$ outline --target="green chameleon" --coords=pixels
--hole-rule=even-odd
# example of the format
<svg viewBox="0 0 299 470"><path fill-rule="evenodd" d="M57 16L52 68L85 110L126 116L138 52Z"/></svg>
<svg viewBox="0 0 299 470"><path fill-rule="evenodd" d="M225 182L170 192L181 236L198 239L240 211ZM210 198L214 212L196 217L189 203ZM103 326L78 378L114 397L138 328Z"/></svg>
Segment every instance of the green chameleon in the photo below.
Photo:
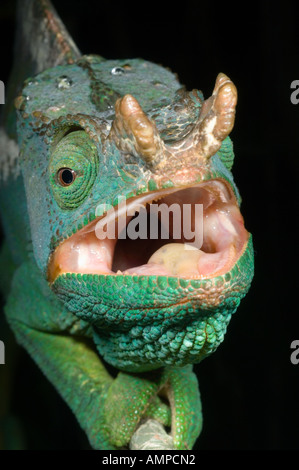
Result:
<svg viewBox="0 0 299 470"><path fill-rule="evenodd" d="M187 91L170 70L141 59L107 60L100 56L80 54L49 0L21 0L18 6L18 27L16 41L16 55L0 129L0 208L5 241L1 251L2 289L6 296L5 314L17 340L29 353L69 406L95 449L113 449L128 448L132 436L140 424L150 417L161 423L171 433L174 449L192 449L202 427L201 407L197 381L192 366L211 354L222 341L232 315L249 289L253 274L253 251L251 235L246 231L239 209L240 197L231 173L234 157L232 143L228 135L233 128L237 98L236 87L225 74L218 75L212 96L205 100L199 90ZM121 208L124 201L130 206L143 205L148 213L152 206L190 205L194 231L198 222L194 206L202 205L203 239L201 248L186 249L190 238L169 233L169 239L159 238L98 237L97 226L111 215L116 225L120 223ZM128 228L138 217L138 212L125 219Z"/></svg>

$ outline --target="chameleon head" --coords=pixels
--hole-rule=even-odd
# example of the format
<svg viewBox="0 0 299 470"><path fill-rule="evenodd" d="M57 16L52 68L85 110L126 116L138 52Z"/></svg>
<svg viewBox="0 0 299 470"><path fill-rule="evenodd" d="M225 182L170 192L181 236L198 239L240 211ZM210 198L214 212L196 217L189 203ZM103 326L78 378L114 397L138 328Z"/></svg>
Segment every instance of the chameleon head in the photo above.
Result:
<svg viewBox="0 0 299 470"><path fill-rule="evenodd" d="M233 163L232 144L228 136L234 123L237 94L235 86L225 74L218 75L212 96L204 101L201 92L184 90L171 72L156 65L141 60L119 61L104 61L94 56L85 56L75 63L47 70L25 84L22 94L16 101L22 133L21 150L21 166L25 181L34 251L38 265L47 277L53 290L73 314L90 324L99 353L112 365L128 371L145 371L166 365L196 363L214 351L223 339L229 321L249 287L253 276L252 261L253 254L251 237L246 230L239 209L240 198L230 171ZM166 212L169 224L167 235L162 235ZM152 236L151 223L155 223L159 233ZM189 226L184 217L189 214Z"/></svg>

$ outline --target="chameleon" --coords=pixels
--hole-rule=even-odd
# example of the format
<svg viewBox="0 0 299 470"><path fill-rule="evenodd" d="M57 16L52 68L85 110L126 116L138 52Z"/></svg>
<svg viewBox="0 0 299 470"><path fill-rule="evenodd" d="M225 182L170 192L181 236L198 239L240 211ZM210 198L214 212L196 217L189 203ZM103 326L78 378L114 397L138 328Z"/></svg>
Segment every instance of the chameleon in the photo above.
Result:
<svg viewBox="0 0 299 470"><path fill-rule="evenodd" d="M1 251L1 289L5 297L5 316L17 342L27 351L71 409L94 449L128 449L132 437L140 425L151 418L165 427L171 437L174 449L183 450L192 449L202 429L202 416L200 394L193 366L212 354L223 340L230 320L250 286L254 271L252 235L246 230L240 210L241 198L231 172L234 159L233 145L229 135L234 125L237 101L237 88L223 72L218 74L212 95L206 100L200 90L188 91L171 70L142 59L117 60L81 53L49 0L23 0L18 2L18 22L14 63L0 126L0 208L4 239ZM110 214L117 225L122 203L149 208L153 206L189 205L196 227L195 205L202 206L203 238L201 248L186 249L189 239L184 237L165 239L98 238L97 228ZM138 217L138 212L125 219L127 226Z"/></svg>

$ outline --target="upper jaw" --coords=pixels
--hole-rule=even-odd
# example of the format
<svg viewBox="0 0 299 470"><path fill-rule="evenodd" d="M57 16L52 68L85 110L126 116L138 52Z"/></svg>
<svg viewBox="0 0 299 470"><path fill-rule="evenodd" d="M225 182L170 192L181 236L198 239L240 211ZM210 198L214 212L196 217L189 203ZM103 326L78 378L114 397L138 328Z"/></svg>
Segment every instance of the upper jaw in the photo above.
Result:
<svg viewBox="0 0 299 470"><path fill-rule="evenodd" d="M246 230L234 195L230 186L225 180L217 179L196 184L153 191L130 199L100 216L60 244L51 256L48 268L48 278L51 284L61 275L67 272L85 274L110 275L140 275L173 276L190 279L203 279L212 278L226 273L234 266L246 248L249 234ZM163 202L166 208L171 206L177 209L181 217L172 223L170 210L169 234L164 232L165 238L153 238L150 229L153 215L151 211L154 205L160 209ZM137 220L147 222L148 230L142 231L144 239L132 239L130 227L137 225ZM103 228L109 219L112 228L107 237L103 234ZM123 233L121 226L130 232L128 239L122 239ZM191 217L187 221L188 209L184 212L185 205L189 205ZM139 214L134 220L133 213L139 210ZM196 235L190 240L190 230ZM160 222L166 221L160 216Z"/></svg>

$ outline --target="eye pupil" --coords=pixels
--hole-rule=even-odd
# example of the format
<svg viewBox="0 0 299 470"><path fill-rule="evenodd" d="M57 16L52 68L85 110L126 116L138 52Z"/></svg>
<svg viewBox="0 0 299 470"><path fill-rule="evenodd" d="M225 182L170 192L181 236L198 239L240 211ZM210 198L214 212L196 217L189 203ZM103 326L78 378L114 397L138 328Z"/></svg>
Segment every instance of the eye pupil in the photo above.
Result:
<svg viewBox="0 0 299 470"><path fill-rule="evenodd" d="M71 183L73 180L73 174L71 170L67 169L66 169L62 171L61 177L62 181L66 184L71 184Z"/></svg>
<svg viewBox="0 0 299 470"><path fill-rule="evenodd" d="M76 177L76 174L72 169L68 168L63 168L58 171L58 179L61 185L66 186L67 186L71 185L74 181Z"/></svg>

